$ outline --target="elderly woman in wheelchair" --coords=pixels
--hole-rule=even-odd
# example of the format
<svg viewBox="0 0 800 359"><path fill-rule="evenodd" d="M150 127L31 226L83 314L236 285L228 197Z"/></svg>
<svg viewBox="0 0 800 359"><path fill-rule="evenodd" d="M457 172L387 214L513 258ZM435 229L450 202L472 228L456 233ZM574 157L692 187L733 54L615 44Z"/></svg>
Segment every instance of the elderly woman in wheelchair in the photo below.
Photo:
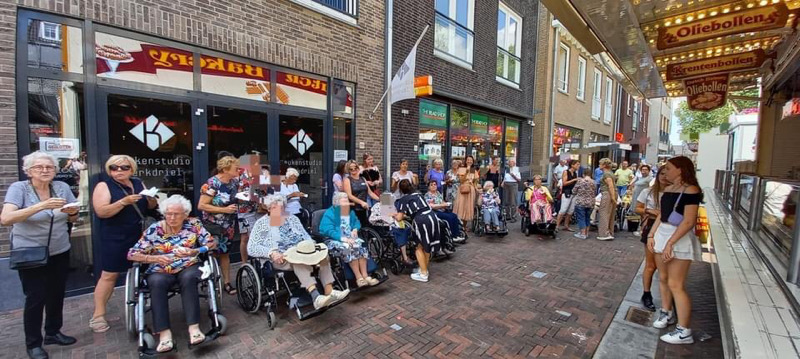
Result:
<svg viewBox="0 0 800 359"><path fill-rule="evenodd" d="M333 255L339 258L343 263L347 263L355 276L358 287L373 286L380 284L380 280L370 277L368 270L368 262L369 252L364 241L358 237L358 230L361 229L361 224L355 213L350 207L350 202L347 193L340 192L333 195L333 206L325 211L320 223L319 232L325 239L325 243Z"/></svg>
<svg viewBox="0 0 800 359"><path fill-rule="evenodd" d="M264 203L268 210L269 215L263 217L257 221L253 228L248 246L248 252L251 257L268 259L272 264L272 268L281 271L293 271L302 285L310 295L315 310L320 310L344 300L349 294L349 290L340 291L333 288L334 279L327 254L327 248L322 244L315 244L300 221L296 216L283 214L287 199L279 195L271 195L264 198ZM319 277L324 288L324 292L320 293L317 287L317 281L312 275L315 266L319 266Z"/></svg>
<svg viewBox="0 0 800 359"><path fill-rule="evenodd" d="M141 264L148 264L143 273L144 281L133 281L145 284L149 290L154 332L158 333L159 339L155 353L165 353L176 349L170 327L169 298L177 283L180 290L184 313L188 327L190 347L215 339L219 334L219 321L214 318L215 328L205 334L199 328L200 313L198 284L204 279L208 279L212 265L201 264L200 256L215 248L212 238L197 218L189 218L191 203L185 198L179 195L173 195L159 204L159 211L164 215L165 220L154 223L146 229L142 237L128 252L128 259L138 264L129 272L136 274L144 268ZM140 335L140 351L149 351L152 355L152 336L144 331L144 323L138 323ZM128 305L138 305L139 314L136 318L143 322L144 307L144 293L139 287L132 293L139 292L139 299L137 303L130 297ZM215 297L212 301L212 313L217 314ZM211 293L215 292L213 278L209 284ZM142 339L142 335L146 335L149 340Z"/></svg>

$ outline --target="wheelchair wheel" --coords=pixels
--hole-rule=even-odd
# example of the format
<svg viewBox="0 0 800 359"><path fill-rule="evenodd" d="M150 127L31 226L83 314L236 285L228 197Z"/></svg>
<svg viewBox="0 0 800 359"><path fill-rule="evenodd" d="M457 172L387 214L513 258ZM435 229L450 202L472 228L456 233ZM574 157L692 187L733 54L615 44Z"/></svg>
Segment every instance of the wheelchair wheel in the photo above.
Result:
<svg viewBox="0 0 800 359"><path fill-rule="evenodd" d="M210 256L210 258L212 269L212 276L216 276L214 280L216 280L215 287L215 294L214 292L216 302L219 308L221 307L222 301L222 293L223 289L222 282L222 273L218 262L216 257ZM207 293L210 295L213 293Z"/></svg>
<svg viewBox="0 0 800 359"><path fill-rule="evenodd" d="M370 257L377 262L378 265L382 265L381 261L384 251L383 244L379 233L373 229L367 227L361 229L362 233L361 234L362 238L367 244Z"/></svg>
<svg viewBox="0 0 800 359"><path fill-rule="evenodd" d="M270 329L274 329L276 327L277 321L276 317L273 311L269 310L267 314L267 322L268 326Z"/></svg>
<svg viewBox="0 0 800 359"><path fill-rule="evenodd" d="M404 266L403 263L402 264L400 260L393 260L389 263L390 269L389 267L390 271L393 275L400 275L402 271Z"/></svg>
<svg viewBox="0 0 800 359"><path fill-rule="evenodd" d="M136 317L135 310L136 309L135 304L137 299L135 291L136 283L136 268L130 268L127 272L125 286L125 322L128 333L133 336L137 333L137 324L135 318Z"/></svg>
<svg viewBox="0 0 800 359"><path fill-rule="evenodd" d="M156 341L152 334L148 332L144 332L143 334L142 332L142 341L144 342L144 346L149 349L156 350L156 345L157 347Z"/></svg>
<svg viewBox="0 0 800 359"><path fill-rule="evenodd" d="M224 335L226 333L227 329L227 318L220 314L217 314L217 319L219 323L219 333L220 335ZM213 313L212 315L212 321L213 319Z"/></svg>
<svg viewBox="0 0 800 359"><path fill-rule="evenodd" d="M250 263L246 263L239 268L236 279L237 293L237 299L243 310L249 313L255 313L260 309L262 302L262 289L258 273L254 266Z"/></svg>

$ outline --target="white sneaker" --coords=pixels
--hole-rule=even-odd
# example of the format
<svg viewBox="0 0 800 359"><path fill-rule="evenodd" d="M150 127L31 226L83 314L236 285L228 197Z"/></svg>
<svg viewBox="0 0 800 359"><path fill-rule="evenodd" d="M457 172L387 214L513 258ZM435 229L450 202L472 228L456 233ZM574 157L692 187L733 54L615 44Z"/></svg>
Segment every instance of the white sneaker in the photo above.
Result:
<svg viewBox="0 0 800 359"><path fill-rule="evenodd" d="M633 235L638 237L641 236L641 232L640 231L636 231L632 233L634 234Z"/></svg>
<svg viewBox="0 0 800 359"><path fill-rule="evenodd" d="M676 319L672 311L667 312L662 309L659 309L658 316L657 320L653 323L653 327L661 329L668 327L668 326L676 323Z"/></svg>
<svg viewBox="0 0 800 359"><path fill-rule="evenodd" d="M421 272L420 271L420 269L421 268L417 267L412 270L412 274L417 273Z"/></svg>
<svg viewBox="0 0 800 359"><path fill-rule="evenodd" d="M576 238L583 239L587 239L587 237L580 233L575 233L573 236Z"/></svg>
<svg viewBox="0 0 800 359"><path fill-rule="evenodd" d="M676 329L669 333L661 336L660 339L665 342L671 344L693 344L694 341L691 329L680 327L682 326L677 326Z"/></svg>
<svg viewBox="0 0 800 359"><path fill-rule="evenodd" d="M347 289L343 291L334 290L331 292L330 297L331 297L333 302L337 302L342 300L346 298L349 294L351 290Z"/></svg>
<svg viewBox="0 0 800 359"><path fill-rule="evenodd" d="M333 301L333 297L330 295L320 295L313 301L314 308L318 310L325 307L329 306Z"/></svg>
<svg viewBox="0 0 800 359"><path fill-rule="evenodd" d="M604 241L609 241L614 239L615 238L611 236L599 237L598 235L597 240Z"/></svg>
<svg viewBox="0 0 800 359"><path fill-rule="evenodd" d="M415 272L417 273L412 273L410 277L411 277L412 280L423 282L428 282L429 278L429 275L420 273L421 272Z"/></svg>

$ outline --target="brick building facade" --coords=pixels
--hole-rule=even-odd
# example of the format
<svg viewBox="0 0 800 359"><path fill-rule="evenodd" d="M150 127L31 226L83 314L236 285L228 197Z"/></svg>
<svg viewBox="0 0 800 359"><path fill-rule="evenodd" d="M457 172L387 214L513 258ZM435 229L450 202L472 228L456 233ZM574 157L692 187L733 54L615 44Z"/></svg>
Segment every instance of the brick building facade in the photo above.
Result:
<svg viewBox="0 0 800 359"><path fill-rule="evenodd" d="M396 171L402 158L409 160L409 169L423 177L427 166L436 158L443 159L447 169L452 159L461 159L471 154L477 159L477 164L486 165L493 154L508 159L515 156L524 177L528 174L533 161L531 154L533 150L532 121L535 73L534 61L537 48L536 28L539 5L538 1L514 0L495 2L473 1L458 2L414 0L394 3L393 72L400 67L426 24L432 25L418 47L416 58L416 76L429 75L433 77L433 95L422 99L406 100L392 104L392 169ZM460 47L456 43L461 40L473 44ZM509 53L519 60L507 60Z"/></svg>
<svg viewBox="0 0 800 359"><path fill-rule="evenodd" d="M614 161L619 162L626 160L630 163L639 163L643 158L647 159L647 146L649 141L648 130L650 116L651 100L638 100L624 92L620 104L620 117L619 126L617 132L623 134L623 142L631 145L631 151L618 151L615 155ZM658 98L652 101L660 101Z"/></svg>

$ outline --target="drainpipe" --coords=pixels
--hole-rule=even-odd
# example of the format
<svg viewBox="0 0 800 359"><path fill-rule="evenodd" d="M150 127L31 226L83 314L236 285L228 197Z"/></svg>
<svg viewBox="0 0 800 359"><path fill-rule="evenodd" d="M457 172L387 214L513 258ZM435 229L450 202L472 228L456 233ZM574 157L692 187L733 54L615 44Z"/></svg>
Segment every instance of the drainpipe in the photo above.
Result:
<svg viewBox="0 0 800 359"><path fill-rule="evenodd" d="M552 177L552 173L553 169L549 161L554 156L553 147L554 119L555 102L557 93L558 54L559 48L560 30L558 26L553 26L555 29L555 34L553 43L554 47L552 86L551 95L551 104L549 114L550 119L549 134L548 158L547 173L547 180L549 184Z"/></svg>
<svg viewBox="0 0 800 359"><path fill-rule="evenodd" d="M385 67L386 65L385 91L390 88L392 76L393 42L393 0L386 0L385 31ZM384 165L385 169L383 173L384 184L384 188L389 188L390 183L391 165L391 103L390 105L391 94L387 94L385 101L384 108Z"/></svg>

